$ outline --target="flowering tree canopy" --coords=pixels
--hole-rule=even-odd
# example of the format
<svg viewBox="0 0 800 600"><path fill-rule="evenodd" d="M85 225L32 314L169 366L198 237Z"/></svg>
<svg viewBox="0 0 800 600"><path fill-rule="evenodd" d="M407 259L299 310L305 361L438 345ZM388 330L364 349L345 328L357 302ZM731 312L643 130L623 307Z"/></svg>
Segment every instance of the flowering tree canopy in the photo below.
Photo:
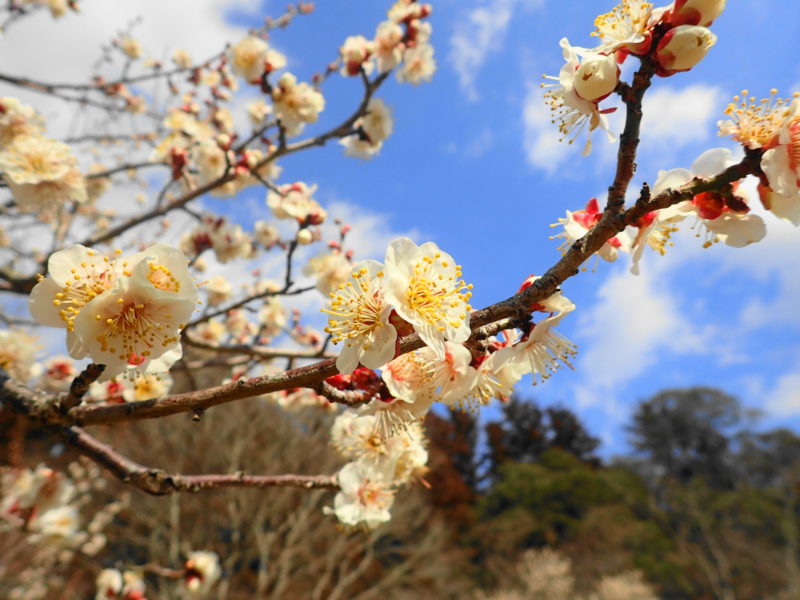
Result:
<svg viewBox="0 0 800 600"><path fill-rule="evenodd" d="M422 419L435 403L471 411L507 399L524 376L541 383L564 366L572 368L578 348L557 329L577 308L561 287L596 254L606 261L629 260L635 274L648 248L664 255L677 228L690 223L707 246L719 241L735 249L763 240L769 225L750 209L758 203L775 218L800 226L800 99L768 91L763 101L742 91L720 117L719 132L741 144L740 157L725 148L708 149L687 169L664 170L636 190L633 186L645 95L666 77L677 77L701 63L717 42L713 24L726 8L726 0L679 0L661 7L639 0L624 0L595 19L592 49L560 41L564 63L558 75L546 76L544 99L562 141L590 154L596 128L619 148L604 204L595 198L560 204L567 215L556 223L561 255L532 265L540 275L518 274L517 293L482 307L472 306L473 289L481 286L443 246L397 236L380 256L356 261L349 223L332 219L312 183L284 175L283 159L299 153L330 152L329 142L337 142L347 158L376 161L395 131L390 80L418 87L430 81L436 70L430 3L396 0L372 34L344 36L336 58L313 75L300 75L303 64L274 47L275 30L311 16L313 5L302 1L236 40L220 40L217 54L198 58L177 47L168 61L153 59L131 26L112 37L86 82L53 83L15 74L0 74L7 87L38 93L82 114L88 132L58 140L48 137L48 115L10 95L0 98L0 173L5 194L0 216L0 290L5 298L0 353L2 410L12 412L29 427L40 428L127 483L155 495L229 487L294 487L335 491L325 510L345 526L372 528L390 519L397 490L424 479L428 457ZM186 413L199 420L207 409L235 410L236 402L254 397L292 411L304 406L337 413L329 437L345 463L338 471L323 473L171 473L132 461L92 432L96 427ZM72 551L102 550L77 508L78 489L71 479L43 466L33 470L10 467L4 477L0 519ZM192 549L181 564L160 574L180 580L187 594L206 596L223 575L216 554ZM145 586L136 570L102 569L97 575L97 598L144 598ZM5 29L42 10L56 19L85 8L69 0L12 1L0 10ZM63 330L65 355L41 357L34 338L41 326ZM246 227L230 217L234 204L255 191L261 196ZM358 92L342 115L334 78ZM620 131L608 119L620 101L624 114ZM747 197L745 178L757 179L757 197Z"/></svg>

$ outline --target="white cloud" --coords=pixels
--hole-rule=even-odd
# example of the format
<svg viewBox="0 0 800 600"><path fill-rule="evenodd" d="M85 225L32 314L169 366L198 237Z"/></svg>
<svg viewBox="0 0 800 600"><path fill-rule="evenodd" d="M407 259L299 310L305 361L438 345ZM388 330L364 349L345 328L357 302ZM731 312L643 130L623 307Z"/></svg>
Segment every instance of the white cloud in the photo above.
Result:
<svg viewBox="0 0 800 600"><path fill-rule="evenodd" d="M551 174L571 155L581 152L569 144L560 140L560 134L555 124L551 123L551 116L542 94L541 87L530 85L523 106L523 146L528 163Z"/></svg>
<svg viewBox="0 0 800 600"><path fill-rule="evenodd" d="M663 146L678 147L694 142L701 142L708 139L713 132L712 125L717 120L721 94L719 88L702 84L696 84L680 89L664 86L653 89L645 95L643 103L643 118L641 126L643 144L655 144L659 148Z"/></svg>
<svg viewBox="0 0 800 600"><path fill-rule="evenodd" d="M133 35L143 46L146 57L168 61L174 48L185 48L197 60L205 60L223 49L226 42L233 41L245 34L246 28L232 25L223 17L230 10L256 14L262 4L259 0L97 0L82 3L80 13L67 15L55 22L46 10L13 24L0 39L0 71L52 83L87 83L90 76L88 69L101 57L101 47L140 16L144 17L133 30ZM48 135L63 138L74 116L76 105L66 105L49 97L2 84L0 95L13 95L36 108L48 118Z"/></svg>
<svg viewBox="0 0 800 600"><path fill-rule="evenodd" d="M764 396L766 410L769 414L781 417L795 416L800 415L800 372L794 372L783 375L776 380L774 388Z"/></svg>
<svg viewBox="0 0 800 600"><path fill-rule="evenodd" d="M593 405L613 397L615 392L639 376L655 363L662 353L683 354L703 353L708 332L696 327L688 321L678 298L670 292L666 281L659 269L651 269L636 277L624 270L612 274L597 291L598 302L584 313L579 321L577 339L581 340L582 350L577 363L577 373L582 381L577 385L576 396L581 407Z"/></svg>
<svg viewBox="0 0 800 600"><path fill-rule="evenodd" d="M459 78L460 87L470 101L477 101L479 96L476 86L477 75L490 53L498 51L502 46L517 0L490 0L487 4L473 8L463 14L457 22L450 39L450 48L449 59Z"/></svg>
<svg viewBox="0 0 800 600"><path fill-rule="evenodd" d="M351 226L351 231L348 233L345 246L356 250L355 260L371 258L382 261L387 247L390 241L399 236L406 236L420 243L425 235L416 228L405 232L399 232L392 228L387 215L373 212L345 201L336 200L325 205L330 214L328 222L323 231L329 239L334 237L333 220L338 218L341 222Z"/></svg>

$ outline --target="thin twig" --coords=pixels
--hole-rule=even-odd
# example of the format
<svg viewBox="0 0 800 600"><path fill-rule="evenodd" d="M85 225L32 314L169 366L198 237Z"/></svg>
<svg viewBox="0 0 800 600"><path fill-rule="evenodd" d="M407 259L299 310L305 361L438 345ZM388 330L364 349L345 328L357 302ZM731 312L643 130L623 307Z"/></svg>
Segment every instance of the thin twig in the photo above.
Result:
<svg viewBox="0 0 800 600"><path fill-rule="evenodd" d="M317 488L338 489L338 482L336 476L324 475L297 475L293 474L271 475L247 475L243 473L193 475L171 474L163 470L145 467L120 454L108 445L98 440L78 427L61 428L60 433L67 444L75 448L98 464L106 468L120 480L153 495L164 495L180 492L197 492L203 490L237 487L262 488L281 487L299 487L307 489Z"/></svg>

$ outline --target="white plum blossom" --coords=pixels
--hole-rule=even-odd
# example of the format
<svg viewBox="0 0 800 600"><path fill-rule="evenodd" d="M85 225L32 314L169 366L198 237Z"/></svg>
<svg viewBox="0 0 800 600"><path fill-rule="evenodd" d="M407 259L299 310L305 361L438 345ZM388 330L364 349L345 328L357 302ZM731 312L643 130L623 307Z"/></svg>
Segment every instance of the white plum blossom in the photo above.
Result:
<svg viewBox="0 0 800 600"><path fill-rule="evenodd" d="M570 145L588 124L589 135L582 154L587 155L591 149L591 132L599 127L607 132L609 141L614 142L615 136L610 132L605 113L598 108L599 98L585 98L580 95L576 86L577 74L581 65L581 59L595 61L595 52L587 49L571 46L567 38L562 38L560 42L565 60L558 77L546 76L544 78L557 80L558 84L542 84L542 87L553 88L545 91L545 98L563 140L567 138ZM605 86L601 86L604 90L608 83L606 78Z"/></svg>
<svg viewBox="0 0 800 600"><path fill-rule="evenodd" d="M143 54L143 50L140 42L131 36L125 35L119 40L119 48L129 59L134 60L140 58Z"/></svg>
<svg viewBox="0 0 800 600"><path fill-rule="evenodd" d="M219 562L219 558L216 553L208 551L194 551L189 554L184 567L184 581L187 591L193 596L205 596L217 582L221 578L222 572Z"/></svg>
<svg viewBox="0 0 800 600"><path fill-rule="evenodd" d="M577 353L577 346L554 329L566 315L575 309L575 305L559 291L533 306L536 311L550 313L547 317L530 325L520 340L506 339L511 351L510 363L523 368L524 373L531 373L533 385L547 379L564 364L572 368L571 361ZM522 286L531 285L539 277L531 276Z"/></svg>
<svg viewBox="0 0 800 600"><path fill-rule="evenodd" d="M782 125L772 146L763 155L761 165L768 182L768 188L772 193L762 193L762 200L766 200L765 206L779 217L792 223L796 226L800 226L800 99L796 98L792 103Z"/></svg>
<svg viewBox="0 0 800 600"><path fill-rule="evenodd" d="M518 351L511 347L502 347L481 360L476 367L470 366L469 371L474 378L474 382L467 395L457 400L456 405L474 410L480 406L489 404L492 399L504 401L510 397L515 386L526 371L526 367L514 359L518 356Z"/></svg>
<svg viewBox="0 0 800 600"><path fill-rule="evenodd" d="M472 286L461 279L461 268L450 255L444 252L434 243L428 242L418 246L408 238L401 237L390 242L385 257L387 299L400 317L412 325L423 341L432 348L439 358L445 358L445 341L460 342L466 341L470 334L469 319L472 308L469 304Z"/></svg>
<svg viewBox="0 0 800 600"><path fill-rule="evenodd" d="M1 97L0 102L0 151L8 145L17 137L37 136L43 133L45 128L44 120L32 107L22 104L18 99L11 97Z"/></svg>
<svg viewBox="0 0 800 600"><path fill-rule="evenodd" d="M398 23L403 22L409 22L424 18L430 15L432 11L431 4L418 2L415 0L397 0L389 10L387 14L390 20Z"/></svg>
<svg viewBox="0 0 800 600"><path fill-rule="evenodd" d="M347 410L336 418L331 429L331 442L344 458L354 461L361 461L391 475L395 482L406 482L415 474L423 471L427 462L427 451L425 447L425 437L421 423L415 422L410 424L402 430L390 436L383 435L378 424L376 415Z"/></svg>
<svg viewBox="0 0 800 600"><path fill-rule="evenodd" d="M80 203L87 201L86 182L77 167L77 160L69 147L61 142L37 136L15 137L15 140L0 153L0 170L14 197L15 202L21 212L36 212L43 221L52 221L60 206L69 201Z"/></svg>
<svg viewBox="0 0 800 600"><path fill-rule="evenodd" d="M374 528L391 518L390 509L394 501L395 493L395 487L390 476L373 466L360 462L350 462L339 471L338 478L340 489L334 499L333 512L342 524L352 526L357 526L362 524L368 528Z"/></svg>
<svg viewBox="0 0 800 600"><path fill-rule="evenodd" d="M593 198L587 203L585 208L575 211L566 211L566 218L558 218L558 222L552 225L553 227L562 226L564 231L552 237L565 239L559 248L563 255L576 240L581 238L598 223L602 216L597 199ZM615 261L618 257L620 251L625 252L630 251L631 240L626 233L622 232L608 240L597 253L600 257L609 262Z"/></svg>
<svg viewBox="0 0 800 600"><path fill-rule="evenodd" d="M384 21L378 25L375 36L374 43L374 56L377 64L377 68L380 73L384 73L396 67L402 59L403 51L404 47L403 40L405 34L402 27L393 21Z"/></svg>
<svg viewBox="0 0 800 600"><path fill-rule="evenodd" d="M393 121L391 112L380 98L372 98L369 103L365 115L354 123L355 134L343 138L340 142L345 148L345 154L359 158L366 159L372 158L381 149L383 142L391 135L393 128Z"/></svg>
<svg viewBox="0 0 800 600"><path fill-rule="evenodd" d="M28 523L28 529L32 532L31 541L36 542L61 543L70 544L80 531L80 518L77 508L71 505L61 505L39 512L35 511L33 516Z"/></svg>
<svg viewBox="0 0 800 600"><path fill-rule="evenodd" d="M23 331L15 329L0 329L0 368L11 376L22 382L26 382L41 373L41 366L36 363L36 353L39 348L33 337Z"/></svg>
<svg viewBox="0 0 800 600"><path fill-rule="evenodd" d="M326 220L327 212L311 196L318 190L316 185L309 186L303 182L297 182L278 187L277 191L269 190L266 201L274 216L279 219L294 219L303 224L320 225Z"/></svg>
<svg viewBox="0 0 800 600"><path fill-rule="evenodd" d="M620 71L614 54L606 54L592 52L586 54L575 73L574 84L575 92L582 98L591 102L597 102L608 96L617 86Z"/></svg>
<svg viewBox="0 0 800 600"><path fill-rule="evenodd" d="M262 99L258 99L247 104L247 113L251 123L254 126L258 126L262 124L268 115L272 113L272 106L268 104Z"/></svg>
<svg viewBox="0 0 800 600"><path fill-rule="evenodd" d="M423 418L437 399L437 393L440 383L437 379L437 371L433 363L427 359L430 355L417 350L396 357L381 368L381 377L392 395L392 399L381 398L369 404L369 409L377 418L377 427L383 437L390 437L407 428L410 424Z"/></svg>
<svg viewBox="0 0 800 600"><path fill-rule="evenodd" d="M97 590L95 600L106 600L117 597L121 594L123 586L123 580L122 573L116 569L103 569L98 575L95 582Z"/></svg>
<svg viewBox="0 0 800 600"><path fill-rule="evenodd" d="M190 54L186 49L178 48L174 50L172 56L172 60L175 65L180 68L185 69L191 67L192 63L192 58Z"/></svg>
<svg viewBox="0 0 800 600"><path fill-rule="evenodd" d="M179 334L195 308L197 288L188 271L188 261L180 251L163 244L157 244L127 260L118 260L119 273L112 286L81 307L72 323L72 330L79 343L70 348L72 358L82 358L88 355L95 363L107 365L100 379L105 380L125 371L131 365L146 371L150 362L161 357L179 345Z"/></svg>
<svg viewBox="0 0 800 600"><path fill-rule="evenodd" d="M340 251L335 251L331 252L325 252L310 259L303 269L304 274L316 278L316 288L327 297L338 288L339 284L344 283L350 276L353 266L344 253Z"/></svg>
<svg viewBox="0 0 800 600"><path fill-rule="evenodd" d="M261 332L264 337L270 338L279 335L287 325L288 321L288 313L281 301L277 296L268 296L264 301L257 314L258 321L261 325Z"/></svg>
<svg viewBox="0 0 800 600"><path fill-rule="evenodd" d="M270 248L280 241L280 234L277 228L269 222L262 220L257 220L254 225L254 240L266 248Z"/></svg>
<svg viewBox="0 0 800 600"><path fill-rule="evenodd" d="M283 68L286 64L286 59L284 55L270 48L268 44L262 39L254 36L246 36L230 49L229 56L233 73L252 83L258 82L262 75Z"/></svg>
<svg viewBox="0 0 800 600"><path fill-rule="evenodd" d="M282 75L272 91L273 107L275 116L279 119L289 135L296 135L301 131L305 124L317 122L319 113L325 108L325 100L321 93L305 82L297 83L296 77L291 73L287 72Z"/></svg>
<svg viewBox="0 0 800 600"><path fill-rule="evenodd" d="M344 76L353 76L357 75L363 71L367 76L372 70L373 64L369 60L374 50L374 43L368 40L362 35L348 36L339 51L342 62L340 73Z"/></svg>
<svg viewBox="0 0 800 600"><path fill-rule="evenodd" d="M597 50L609 53L613 53L620 49L638 54L645 52L649 48L652 36L650 32L652 3L644 0L623 0L609 12L598 16L595 20L596 31L591 34L603 39L603 43Z"/></svg>
<svg viewBox="0 0 800 600"><path fill-rule="evenodd" d="M374 411L378 418L378 427L387 435L394 435L425 415L435 401L456 405L469 395L474 385L477 375L476 371L470 365L472 358L470 351L462 345L445 341L445 355L441 360L429 346L397 357L382 367L381 374L383 380L395 400L390 402L379 400L369 405L368 410Z"/></svg>
<svg viewBox="0 0 800 600"><path fill-rule="evenodd" d="M378 368L391 360L395 353L396 329L388 322L392 308L386 299L384 266L377 261L367 260L354 266L349 280L338 285L330 294L330 308L322 310L330 316L325 331L331 335L333 343L345 342L336 362L337 368L341 373L351 373L360 363L369 368Z"/></svg>
<svg viewBox="0 0 800 600"><path fill-rule="evenodd" d="M67 356L53 356L45 361L42 366L42 373L40 379L41 386L47 391L62 392L68 389L71 382L78 373L71 358Z"/></svg>
<svg viewBox="0 0 800 600"><path fill-rule="evenodd" d="M163 397L167 395L173 383L173 379L169 373L165 372L161 372L139 373L134 371L130 376L120 377L122 386L121 394L122 398L125 402L140 402Z"/></svg>
<svg viewBox="0 0 800 600"><path fill-rule="evenodd" d="M84 355L82 342L75 332L75 320L83 308L90 302L113 286L116 279L116 265L114 261L92 249L76 244L52 254L48 260L48 277L41 279L33 289L29 298L29 309L34 319L42 325L67 329L67 348L73 359Z"/></svg>
<svg viewBox="0 0 800 600"><path fill-rule="evenodd" d="M210 306L218 306L228 301L233 293L233 286L224 275L216 275L207 281L202 285L202 289L207 293L207 301Z"/></svg>
<svg viewBox="0 0 800 600"><path fill-rule="evenodd" d="M734 186L736 204L731 199L727 201L721 194L709 192L698 194L694 198L670 207L670 212L679 216L695 216L707 231L705 247L716 241L721 241L732 247L742 247L761 240L767 232L763 219L756 215L749 214L749 209L738 188L738 182ZM717 148L702 153L693 163L690 170L680 169L661 171L652 191L656 195L670 188L675 188L688 183L696 177L708 180L735 163L729 149ZM733 204L734 208L728 205Z"/></svg>
<svg viewBox="0 0 800 600"><path fill-rule="evenodd" d="M410 83L417 85L423 82L429 82L432 78L436 70L436 63L433 57L434 51L433 46L426 43L418 43L417 45L407 48L403 51L402 61L402 65L397 72L397 81Z"/></svg>

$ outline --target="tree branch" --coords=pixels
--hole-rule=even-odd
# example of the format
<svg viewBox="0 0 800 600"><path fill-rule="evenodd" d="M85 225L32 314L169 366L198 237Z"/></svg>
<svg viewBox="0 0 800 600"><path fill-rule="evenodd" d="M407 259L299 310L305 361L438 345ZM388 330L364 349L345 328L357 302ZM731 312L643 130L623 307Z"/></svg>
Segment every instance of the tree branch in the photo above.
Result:
<svg viewBox="0 0 800 600"><path fill-rule="evenodd" d="M104 467L120 480L136 487L152 495L164 495L180 492L197 492L203 490L233 487L265 488L272 487L290 487L338 489L337 477L325 475L296 475L292 474L274 475L246 475L242 473L194 475L172 474L160 469L148 468L133 461L118 453L108 445L98 440L78 427L62 428L59 432L67 444L75 448L98 464Z"/></svg>

